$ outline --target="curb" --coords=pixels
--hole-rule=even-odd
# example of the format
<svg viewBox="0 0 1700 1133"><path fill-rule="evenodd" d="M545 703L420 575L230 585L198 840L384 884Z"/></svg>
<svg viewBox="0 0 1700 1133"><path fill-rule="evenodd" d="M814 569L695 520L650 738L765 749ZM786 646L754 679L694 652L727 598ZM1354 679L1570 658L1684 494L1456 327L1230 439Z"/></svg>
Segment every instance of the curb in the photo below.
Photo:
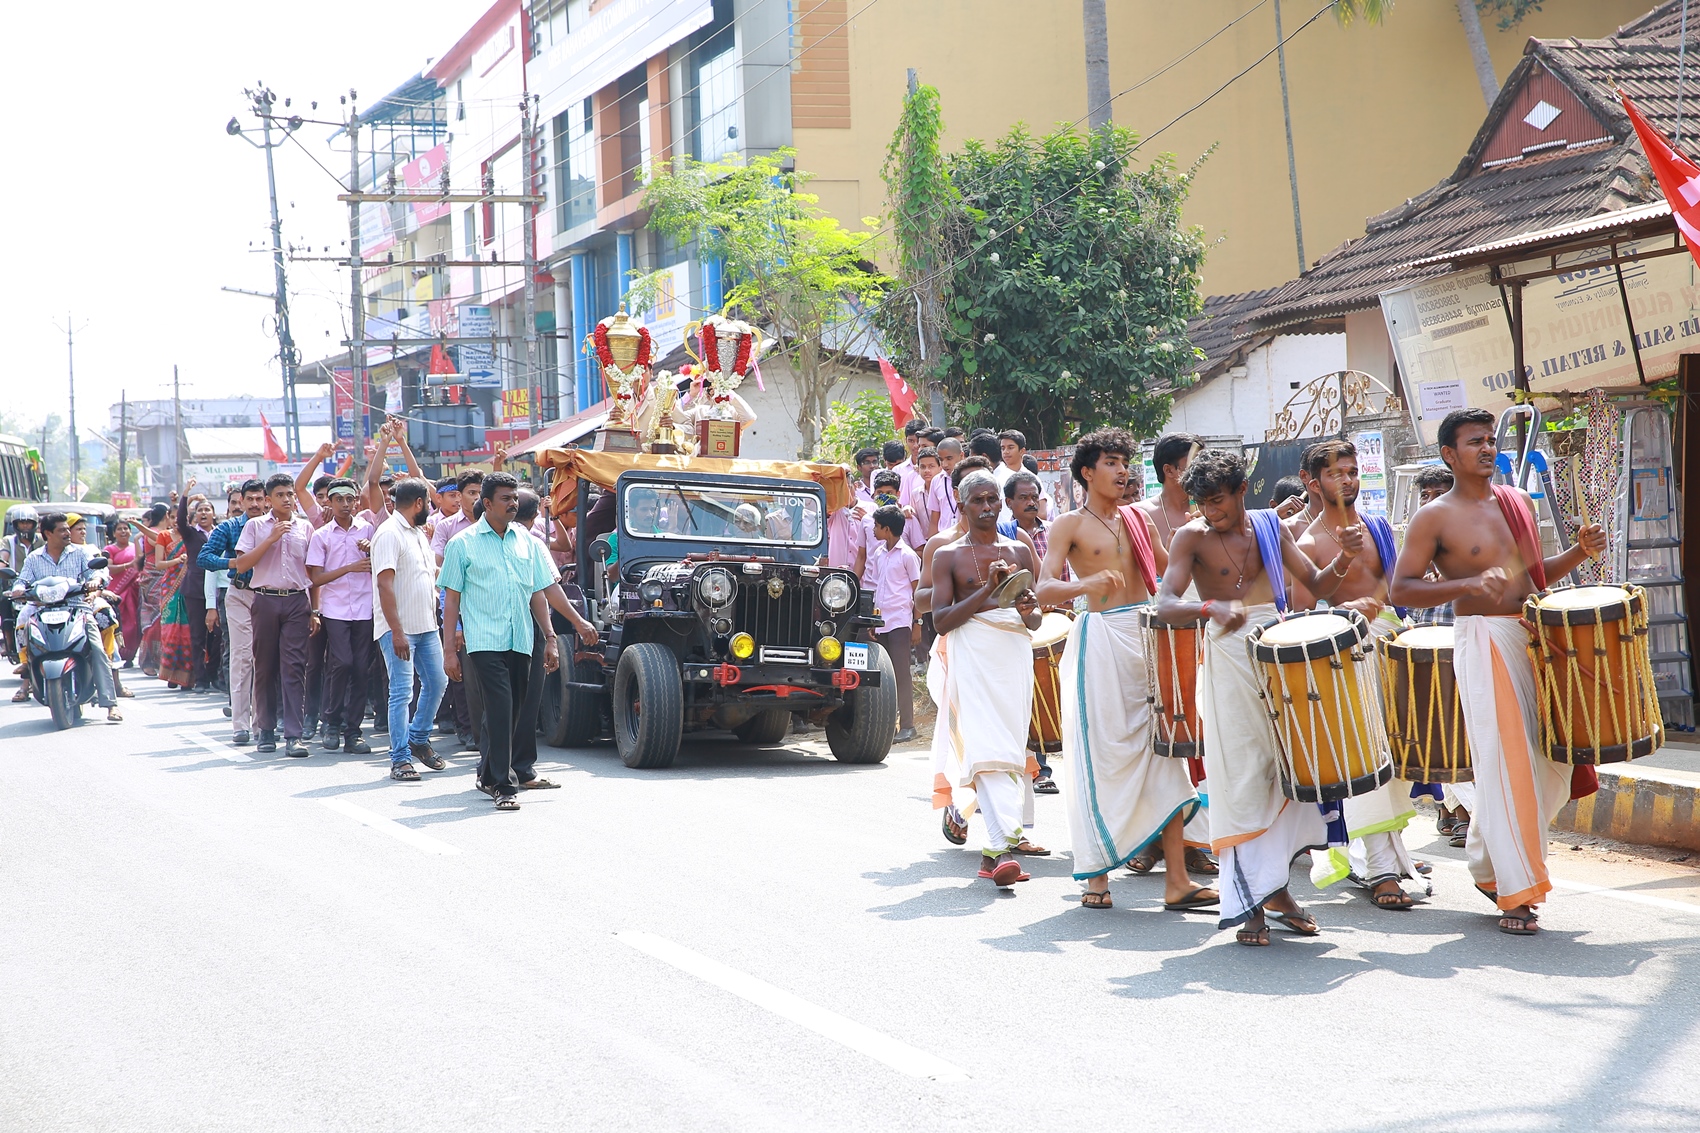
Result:
<svg viewBox="0 0 1700 1133"><path fill-rule="evenodd" d="M1632 844L1667 846L1700 851L1700 781L1662 772L1657 768L1638 769L1631 764L1597 768L1601 788L1596 794L1567 803L1554 820L1553 829L1601 836Z"/></svg>

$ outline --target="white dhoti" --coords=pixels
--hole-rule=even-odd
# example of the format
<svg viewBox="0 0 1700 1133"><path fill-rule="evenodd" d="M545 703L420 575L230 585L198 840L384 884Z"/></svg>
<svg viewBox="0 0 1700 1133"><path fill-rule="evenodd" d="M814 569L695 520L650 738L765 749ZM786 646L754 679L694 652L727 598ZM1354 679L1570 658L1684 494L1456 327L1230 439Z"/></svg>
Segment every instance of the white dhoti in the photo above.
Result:
<svg viewBox="0 0 1700 1133"><path fill-rule="evenodd" d="M959 628L939 636L933 651L937 676L930 667L927 684L938 708L933 745L935 807L952 805L956 789L971 788L974 804L961 807L965 816L977 806L988 832L985 854L1003 854L1021 842L1033 819L1032 769L1026 749L1033 690L1033 659L1030 634L1015 609L980 612Z"/></svg>
<svg viewBox="0 0 1700 1133"><path fill-rule="evenodd" d="M1139 621L1139 606L1079 615L1071 628L1060 671L1065 793L1076 879L1101 876L1123 864L1158 837L1174 816L1189 817L1199 806L1184 760L1157 756L1153 749L1154 716L1149 702L1145 644Z"/></svg>
<svg viewBox="0 0 1700 1133"><path fill-rule="evenodd" d="M1247 607L1247 624L1229 633L1213 622L1208 625L1199 692L1207 780L1210 786L1213 847L1220 857L1221 928L1246 922L1268 899L1288 886L1291 861L1301 850L1326 847L1326 829L1318 806L1290 801L1281 793L1278 770L1280 758L1268 712L1258 693L1262 677L1246 650L1248 628L1275 615L1272 604Z"/></svg>
<svg viewBox="0 0 1700 1133"><path fill-rule="evenodd" d="M1402 840L1402 831L1415 816L1408 782L1394 779L1367 794L1348 797L1340 803L1350 846L1330 848L1327 852L1313 855L1311 882L1321 889L1354 875L1371 888L1386 880L1418 876L1410 855ZM1380 649L1367 650L1365 674L1375 706L1380 710ZM1372 638L1377 642L1391 639L1403 629L1402 624L1388 612L1370 623Z"/></svg>
<svg viewBox="0 0 1700 1133"><path fill-rule="evenodd" d="M1476 886L1494 893L1500 909L1536 904L1553 888L1546 868L1547 834L1552 819L1569 799L1571 770L1538 754L1537 693L1532 663L1527 651L1530 635L1515 616L1459 616L1455 625L1454 671L1474 767L1475 805L1472 809L1465 849Z"/></svg>

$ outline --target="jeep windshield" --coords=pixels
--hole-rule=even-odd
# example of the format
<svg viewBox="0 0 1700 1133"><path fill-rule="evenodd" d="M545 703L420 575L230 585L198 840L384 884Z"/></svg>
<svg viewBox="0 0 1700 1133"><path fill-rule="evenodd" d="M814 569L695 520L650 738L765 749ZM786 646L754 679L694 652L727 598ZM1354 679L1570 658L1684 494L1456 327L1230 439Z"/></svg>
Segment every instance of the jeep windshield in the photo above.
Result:
<svg viewBox="0 0 1700 1133"><path fill-rule="evenodd" d="M638 482L622 484L622 538L701 542L718 545L730 543L792 547L815 547L824 539L821 495L777 486L773 489L694 483Z"/></svg>

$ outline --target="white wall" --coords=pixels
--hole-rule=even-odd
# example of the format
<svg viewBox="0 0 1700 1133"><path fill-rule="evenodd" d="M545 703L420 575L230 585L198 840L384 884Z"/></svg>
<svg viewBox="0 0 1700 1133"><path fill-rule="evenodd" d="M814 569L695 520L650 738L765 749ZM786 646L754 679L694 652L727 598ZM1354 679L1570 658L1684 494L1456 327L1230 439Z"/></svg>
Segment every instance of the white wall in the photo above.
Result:
<svg viewBox="0 0 1700 1133"><path fill-rule="evenodd" d="M1347 368L1346 335L1342 334L1280 335L1250 352L1243 367L1235 367L1175 397L1172 415L1163 431L1181 431L1209 435L1240 434L1246 443L1262 443L1278 412L1304 384L1322 375Z"/></svg>
<svg viewBox="0 0 1700 1133"><path fill-rule="evenodd" d="M798 459L802 436L796 422L799 403L789 365L781 359L769 358L762 367L766 391L758 389L753 377L746 379L738 391L757 415L757 420L744 431L741 442L741 455L747 458L789 460ZM857 371L853 377L841 382L833 390L833 400L846 402L865 390L885 393L885 386L878 373L869 374Z"/></svg>

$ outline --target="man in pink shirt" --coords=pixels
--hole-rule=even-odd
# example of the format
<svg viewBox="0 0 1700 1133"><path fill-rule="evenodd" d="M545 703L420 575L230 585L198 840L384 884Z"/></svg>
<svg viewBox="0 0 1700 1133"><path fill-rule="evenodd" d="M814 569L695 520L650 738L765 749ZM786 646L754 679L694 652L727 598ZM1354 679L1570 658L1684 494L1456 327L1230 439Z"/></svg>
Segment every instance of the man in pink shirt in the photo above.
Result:
<svg viewBox="0 0 1700 1133"><path fill-rule="evenodd" d="M929 537L956 525L959 512L959 505L955 496L950 474L965 454L960 440L947 437L938 444L936 451L941 473L929 480L925 500L925 507L929 517L930 532Z"/></svg>
<svg viewBox="0 0 1700 1133"><path fill-rule="evenodd" d="M330 521L318 529L310 540L306 561L310 581L316 587L325 653L324 693L321 710L324 729L322 745L325 751L336 751L342 745L350 754L368 754L371 750L360 734L366 707L373 646L370 544L375 528L368 522L355 517L361 491L352 479L337 478L328 486Z"/></svg>
<svg viewBox="0 0 1700 1133"><path fill-rule="evenodd" d="M476 470L466 470L457 477L456 489L464 506L457 512L446 516L435 525L432 537L432 549L440 568L448 539L472 526L471 507L465 506L464 501L476 501L482 488L483 472Z"/></svg>
<svg viewBox="0 0 1700 1133"><path fill-rule="evenodd" d="M903 743L914 738L911 654L913 638L914 598L920 577L920 559L902 537L908 523L901 509L887 504L874 512L871 526L877 541L869 554L864 584L874 591L875 606L882 617L882 627L876 636L890 658L896 674L900 726L894 742Z"/></svg>
<svg viewBox="0 0 1700 1133"><path fill-rule="evenodd" d="M231 567L235 572L251 571L255 707L256 724L260 734L257 752L277 751L276 731L281 717L287 757L304 757L309 754L303 742L307 648L310 636L320 628L308 594L310 584L305 561L313 529L310 521L295 514L294 480L285 473L276 473L266 481L268 512L243 526Z"/></svg>
<svg viewBox="0 0 1700 1133"><path fill-rule="evenodd" d="M930 446L925 446L916 454L917 478L910 483L910 495L903 502L911 509L913 525L919 526L922 543L937 532L929 501L934 483L938 481L943 467L939 452Z"/></svg>

